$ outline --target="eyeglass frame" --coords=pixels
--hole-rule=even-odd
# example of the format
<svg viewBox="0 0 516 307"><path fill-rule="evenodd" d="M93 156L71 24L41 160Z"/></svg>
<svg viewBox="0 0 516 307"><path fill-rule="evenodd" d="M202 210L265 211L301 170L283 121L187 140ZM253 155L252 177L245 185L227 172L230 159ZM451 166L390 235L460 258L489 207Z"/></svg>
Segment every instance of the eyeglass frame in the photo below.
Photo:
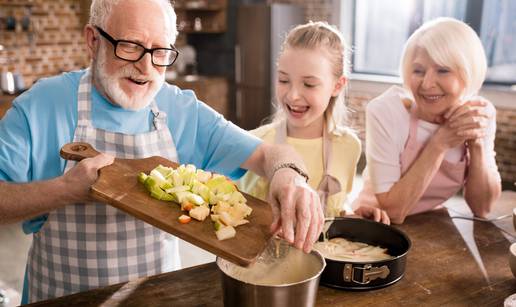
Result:
<svg viewBox="0 0 516 307"><path fill-rule="evenodd" d="M157 48L149 48L151 49L145 47L139 43L133 41L127 40L117 40L110 35L98 26L94 26L100 34L112 44L114 48L114 53L116 57L122 60L130 62L138 62L144 57L146 53L150 53L151 57L151 61L153 65L161 67L168 67L173 65L179 56L179 52L171 43L170 48L159 47ZM118 44L122 42L134 44L142 48L143 51L138 59L134 60L130 60L120 57L116 52ZM155 50L170 50L175 52L175 57L171 64L166 65L156 64L154 62L154 58L153 54Z"/></svg>

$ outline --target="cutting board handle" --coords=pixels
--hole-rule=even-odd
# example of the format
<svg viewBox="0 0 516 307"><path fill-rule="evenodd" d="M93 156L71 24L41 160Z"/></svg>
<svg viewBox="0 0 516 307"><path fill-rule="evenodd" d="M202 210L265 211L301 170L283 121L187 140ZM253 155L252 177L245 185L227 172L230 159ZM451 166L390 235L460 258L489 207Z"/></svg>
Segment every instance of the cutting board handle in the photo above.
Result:
<svg viewBox="0 0 516 307"><path fill-rule="evenodd" d="M81 161L86 158L96 157L100 153L93 148L89 143L81 142L74 142L66 144L61 148L60 153L61 157L67 160Z"/></svg>

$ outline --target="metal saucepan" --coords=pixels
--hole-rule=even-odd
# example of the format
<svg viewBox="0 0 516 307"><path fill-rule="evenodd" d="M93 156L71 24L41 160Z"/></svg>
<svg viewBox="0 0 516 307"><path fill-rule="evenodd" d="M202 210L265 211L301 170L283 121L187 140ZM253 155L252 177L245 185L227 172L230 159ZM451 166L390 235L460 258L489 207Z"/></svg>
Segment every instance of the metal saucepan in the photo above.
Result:
<svg viewBox="0 0 516 307"><path fill-rule="evenodd" d="M216 262L222 273L222 282L224 306L244 306L293 307L314 306L316 299L320 276L325 266L325 259L316 251L307 254L282 242L280 257L275 252L267 254L271 249L267 248L265 252L259 256L257 262L245 269L218 257Z"/></svg>
<svg viewBox="0 0 516 307"><path fill-rule="evenodd" d="M341 237L352 241L361 242L388 249L388 253L395 258L387 260L368 262L353 262L339 261L325 258L327 265L322 274L320 284L338 289L355 290L367 290L381 288L392 284L400 280L404 276L407 254L411 246L410 240L403 232L396 228L383 224L368 220L353 218L346 218L336 218L326 232L327 238Z"/></svg>

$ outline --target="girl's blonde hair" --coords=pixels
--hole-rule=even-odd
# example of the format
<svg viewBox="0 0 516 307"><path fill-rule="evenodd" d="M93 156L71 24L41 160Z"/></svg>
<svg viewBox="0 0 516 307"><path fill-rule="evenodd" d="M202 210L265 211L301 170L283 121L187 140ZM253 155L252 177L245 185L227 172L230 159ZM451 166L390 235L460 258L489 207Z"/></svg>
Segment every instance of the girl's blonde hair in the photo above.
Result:
<svg viewBox="0 0 516 307"><path fill-rule="evenodd" d="M412 68L412 63L417 49L420 48L425 50L433 61L439 65L450 68L458 73L465 85L464 97L468 97L477 94L481 87L485 78L487 67L486 59L484 49L481 41L475 31L469 26L463 22L452 18L442 17L425 23L412 34L407 41L403 50L400 71L404 86L408 89L408 83Z"/></svg>
<svg viewBox="0 0 516 307"><path fill-rule="evenodd" d="M325 22L310 22L294 27L287 35L282 45L280 55L288 48L312 49L324 48L325 54L332 65L333 69L333 76L337 79L343 76L347 78L349 74L349 66L348 56L350 52L340 32L334 27ZM325 113L326 126L329 132L334 133L339 133L338 131L346 126L347 120L347 110L344 99L345 94L343 89L338 96L331 97ZM273 117L273 123L276 123L287 118L284 111L280 106L275 105L276 112Z"/></svg>

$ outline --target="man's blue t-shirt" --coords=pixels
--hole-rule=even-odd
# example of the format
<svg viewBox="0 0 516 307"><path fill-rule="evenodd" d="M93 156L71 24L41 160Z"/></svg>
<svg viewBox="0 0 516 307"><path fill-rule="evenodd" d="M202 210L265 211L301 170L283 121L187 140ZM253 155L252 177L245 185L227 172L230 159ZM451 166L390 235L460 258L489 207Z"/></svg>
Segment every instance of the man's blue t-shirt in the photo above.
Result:
<svg viewBox="0 0 516 307"><path fill-rule="evenodd" d="M28 91L18 97L11 108L0 122L0 180L21 183L49 179L62 175L66 162L59 155L60 148L65 144L73 141L74 132L77 124L77 92L80 79L85 71L78 71L40 80ZM171 132L181 164L194 164L196 167L220 173L235 179L239 178L246 171L239 167L254 151L261 141L225 119L208 106L197 99L191 90L183 90L165 83L155 98L159 110L167 113L168 125ZM114 132L133 134L147 132L153 129L153 116L149 106L137 111L123 109L110 103L92 86L92 123L94 127ZM38 231L47 217L40 217L24 223L24 232L29 233Z"/></svg>

